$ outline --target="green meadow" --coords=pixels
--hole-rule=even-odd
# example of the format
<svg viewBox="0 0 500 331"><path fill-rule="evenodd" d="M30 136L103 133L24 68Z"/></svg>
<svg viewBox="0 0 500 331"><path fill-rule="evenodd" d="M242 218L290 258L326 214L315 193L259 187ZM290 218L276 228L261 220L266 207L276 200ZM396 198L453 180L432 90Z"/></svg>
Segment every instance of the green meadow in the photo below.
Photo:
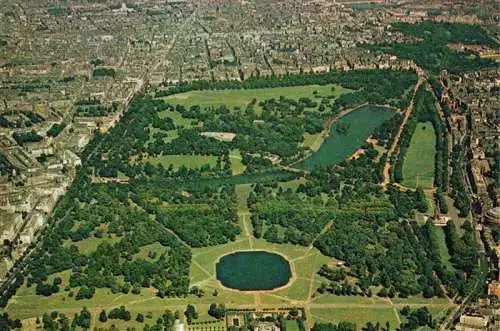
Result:
<svg viewBox="0 0 500 331"><path fill-rule="evenodd" d="M226 90L215 90L193 91L164 97L165 101L172 104L180 104L189 107L194 105L198 105L203 108L206 107L216 107L225 105L231 109L239 108L243 109L255 98L257 102L273 98L277 99L281 96L289 98L298 99L302 97L307 97L314 99L314 95L321 96L337 96L347 91L338 85L310 85L308 86L300 86L254 89ZM261 107L257 107L258 112Z"/></svg>
<svg viewBox="0 0 500 331"><path fill-rule="evenodd" d="M410 145L406 153L403 165L403 185L412 188L421 187L425 189L433 187L435 167L436 141L436 137L434 129L430 122L426 122L424 123L418 123L414 133L410 141Z"/></svg>

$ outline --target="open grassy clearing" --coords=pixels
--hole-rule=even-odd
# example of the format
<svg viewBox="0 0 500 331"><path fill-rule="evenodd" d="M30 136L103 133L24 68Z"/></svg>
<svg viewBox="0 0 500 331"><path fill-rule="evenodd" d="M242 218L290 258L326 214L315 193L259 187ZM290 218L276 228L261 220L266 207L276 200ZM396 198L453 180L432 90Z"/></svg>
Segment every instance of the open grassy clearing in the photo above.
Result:
<svg viewBox="0 0 500 331"><path fill-rule="evenodd" d="M322 137L323 133L310 134L306 132L303 137L304 137L304 141L302 142L302 146L310 148L312 151L316 151L320 148L323 141Z"/></svg>
<svg viewBox="0 0 500 331"><path fill-rule="evenodd" d="M242 162L242 158L239 150L232 150L229 154L233 175L237 175L241 174L245 171L246 167Z"/></svg>
<svg viewBox="0 0 500 331"><path fill-rule="evenodd" d="M154 142L154 137L156 133L161 132L166 134L167 136L163 138L164 143L168 143L178 137L178 131L177 129L166 131L150 126L149 130L149 136L148 143L150 143Z"/></svg>
<svg viewBox="0 0 500 331"><path fill-rule="evenodd" d="M235 187L237 199L238 212L247 212L249 211L248 207L247 202L248 197L252 189L251 184L238 184L240 185L235 185Z"/></svg>
<svg viewBox="0 0 500 331"><path fill-rule="evenodd" d="M408 187L415 188L420 186L425 189L434 187L433 186L435 168L436 140L436 135L433 126L430 122L418 123L410 142L410 145L406 153L403 165L403 180L402 184Z"/></svg>
<svg viewBox="0 0 500 331"><path fill-rule="evenodd" d="M204 165L208 164L212 167L216 165L217 160L217 156L193 155L162 155L155 157L149 157L143 161L145 162L149 162L154 165L162 164L167 169L171 164L174 169L178 169L182 166L185 166L187 168L199 168Z"/></svg>
<svg viewBox="0 0 500 331"><path fill-rule="evenodd" d="M183 128L191 127L195 125L196 125L196 119L193 123L193 119L183 118L180 112L174 111L165 110L160 112L159 111L158 115L160 118L164 118L168 117L172 119L176 127L185 127Z"/></svg>
<svg viewBox="0 0 500 331"><path fill-rule="evenodd" d="M299 328L297 322L294 320L287 320L285 321L286 329L288 331L299 331Z"/></svg>
<svg viewBox="0 0 500 331"><path fill-rule="evenodd" d="M446 298L440 298L436 297L428 299L420 295L416 296L406 298L402 298L396 297L390 300L395 304L414 304L412 305L419 304L425 305L427 304L452 305L448 299Z"/></svg>
<svg viewBox="0 0 500 331"><path fill-rule="evenodd" d="M354 304L367 305L384 304L388 304L388 301L386 299L378 297L375 295L371 297L353 296L342 296L330 294L322 294L324 295L317 294L311 303L318 304Z"/></svg>
<svg viewBox="0 0 500 331"><path fill-rule="evenodd" d="M361 308L311 308L311 320L319 322L329 322L338 323L344 321L355 322L359 331L364 326L369 322L375 323L380 322L384 327L386 322L390 323L392 329L399 325L399 322L397 318L397 312L392 307L388 306L389 307L377 308L369 308L365 307Z"/></svg>
<svg viewBox="0 0 500 331"><path fill-rule="evenodd" d="M463 230L462 227L466 219L467 220L472 221L472 216L471 212L465 217L461 217L460 218L458 209L454 206L454 202L453 198L452 198L447 195L445 197L448 209L448 213L446 214L442 214L448 217L455 222L457 229L458 234L461 235L463 234Z"/></svg>
<svg viewBox="0 0 500 331"><path fill-rule="evenodd" d="M99 238L92 236L84 240L79 241L75 242L68 240L64 242L64 245L68 247L72 245L76 246L81 253L84 254L89 254L96 250L97 247L102 243L108 242L111 243L115 241L116 239L114 235L110 237L106 235L100 238Z"/></svg>
<svg viewBox="0 0 500 331"><path fill-rule="evenodd" d="M302 279L299 278L289 287L272 293L280 296L285 297L289 299L293 302L294 301L307 301L309 293L310 280Z"/></svg>
<svg viewBox="0 0 500 331"><path fill-rule="evenodd" d="M166 253L167 253L167 247L163 246L159 242L155 242L155 243L142 247L138 253L134 255L134 259L144 259L152 261L153 260L157 260L160 256L161 254ZM155 256L154 258L150 258L150 254Z"/></svg>
<svg viewBox="0 0 500 331"><path fill-rule="evenodd" d="M131 311L133 320L139 311L145 315L150 311L154 316L153 321L167 309L183 311L188 303L194 304L200 312L207 312L211 303L223 303L230 305L252 304L255 300L252 294L239 293L219 288L217 283L212 280L203 286L206 292L205 296L201 298L191 296L187 298L175 298L161 299L157 297L154 289L142 289L140 294L112 294L109 289L97 289L93 298L89 300L77 300L68 296L69 292L62 291L49 297L35 295L35 286L28 288L24 285L18 292L8 305L7 311L22 319L40 317L45 312L50 312L56 310L69 316L81 311L83 305L91 311L94 321L93 325L110 326L114 324L118 326L118 320L101 323L97 321L98 315L103 308L108 312L113 308L124 304L127 309ZM68 284L69 272L59 273L63 281L61 288L63 288ZM214 296L212 292L217 287L218 295ZM131 327L136 322L122 324Z"/></svg>
<svg viewBox="0 0 500 331"><path fill-rule="evenodd" d="M440 227L439 227L435 229L439 238L439 244L440 244L439 248L441 259L444 264L445 268L449 271L453 272L454 270L450 260L452 259L447 246L445 236L444 229Z"/></svg>
<svg viewBox="0 0 500 331"><path fill-rule="evenodd" d="M243 109L255 98L257 102L272 98L276 99L282 96L289 98L298 99L302 97L308 97L315 100L313 92L316 91L318 96L337 96L346 91L340 85L326 85L322 86L316 85L311 85L307 86L299 86L272 88L231 90L216 90L194 91L168 96L163 98L167 103L174 104L180 104L189 107L194 105L198 105L203 108L206 107L216 107L225 105L232 109L238 108ZM260 111L258 104L255 110Z"/></svg>
<svg viewBox="0 0 500 331"><path fill-rule="evenodd" d="M294 191L297 189L300 184L305 184L307 181L305 177L301 177L290 181L284 182L282 182L278 184L283 190L291 189Z"/></svg>
<svg viewBox="0 0 500 331"><path fill-rule="evenodd" d="M434 216L436 208L436 204L433 192L430 192L426 191L425 193L428 204L428 209L427 214L433 216Z"/></svg>

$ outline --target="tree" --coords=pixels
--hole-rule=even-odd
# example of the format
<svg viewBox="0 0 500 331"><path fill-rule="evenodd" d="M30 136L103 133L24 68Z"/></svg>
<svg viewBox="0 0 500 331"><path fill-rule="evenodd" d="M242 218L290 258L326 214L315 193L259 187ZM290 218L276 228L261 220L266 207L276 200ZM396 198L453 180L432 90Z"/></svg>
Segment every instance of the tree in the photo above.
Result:
<svg viewBox="0 0 500 331"><path fill-rule="evenodd" d="M85 306L80 313L76 318L75 321L74 321L77 326L79 326L84 329L89 329L91 324L91 320L92 320L91 314Z"/></svg>
<svg viewBox="0 0 500 331"><path fill-rule="evenodd" d="M297 317L299 315L299 311L297 307L296 308L295 306L291 308L289 312L289 314L293 317Z"/></svg>
<svg viewBox="0 0 500 331"><path fill-rule="evenodd" d="M211 316L218 319L225 317L226 311L226 309L224 305L223 304L219 304L217 307L217 304L213 303L210 306L208 313Z"/></svg>
<svg viewBox="0 0 500 331"><path fill-rule="evenodd" d="M138 312L136 319L137 322L142 323L144 321L144 317L143 314L139 313Z"/></svg>
<svg viewBox="0 0 500 331"><path fill-rule="evenodd" d="M193 320L198 318L198 313L195 308L194 305L188 304L186 308L185 315L187 319L188 324L191 324Z"/></svg>
<svg viewBox="0 0 500 331"><path fill-rule="evenodd" d="M100 314L99 317L99 321L104 323L105 322L108 320L107 315L105 310L103 309Z"/></svg>

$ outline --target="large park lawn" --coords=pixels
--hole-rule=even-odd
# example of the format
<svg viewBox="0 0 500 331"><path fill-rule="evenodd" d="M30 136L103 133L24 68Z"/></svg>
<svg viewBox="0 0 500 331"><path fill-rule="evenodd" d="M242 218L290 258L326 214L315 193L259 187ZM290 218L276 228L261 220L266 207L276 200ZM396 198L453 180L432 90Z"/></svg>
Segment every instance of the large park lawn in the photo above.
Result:
<svg viewBox="0 0 500 331"><path fill-rule="evenodd" d="M165 101L172 104L180 104L189 107L193 105L198 105L203 108L211 106L216 107L225 105L231 109L238 107L243 110L255 97L257 102L272 98L278 99L281 96L297 100L302 97L308 97L314 100L316 90L318 96L337 96L345 91L340 85L311 85L309 86L299 86L272 88L231 90L215 90L193 91L164 97ZM259 111L260 109L257 104L256 110ZM316 101L320 101L318 98Z"/></svg>
<svg viewBox="0 0 500 331"><path fill-rule="evenodd" d="M410 144L405 157L403 165L403 185L412 188L421 187L425 189L433 187L435 167L436 141L436 137L434 129L430 122L426 122L424 123L418 123L414 133L411 139Z"/></svg>

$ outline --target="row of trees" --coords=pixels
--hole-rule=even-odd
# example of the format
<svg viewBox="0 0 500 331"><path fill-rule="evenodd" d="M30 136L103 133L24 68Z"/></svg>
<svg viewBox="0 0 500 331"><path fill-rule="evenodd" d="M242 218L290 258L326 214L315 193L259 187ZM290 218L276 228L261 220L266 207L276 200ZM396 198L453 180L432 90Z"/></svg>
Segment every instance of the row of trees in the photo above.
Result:
<svg viewBox="0 0 500 331"><path fill-rule="evenodd" d="M459 211L459 216L465 217L469 214L470 210L470 203L468 195L468 189L464 181L464 177L462 160L464 156L463 153L463 145L459 143L453 146L451 163L452 167L452 171L450 183L452 187L452 194L451 194L454 199L454 205Z"/></svg>
<svg viewBox="0 0 500 331"><path fill-rule="evenodd" d="M59 135L65 127L66 125L63 123L56 123L52 125L47 132L47 136L51 137L55 137Z"/></svg>

